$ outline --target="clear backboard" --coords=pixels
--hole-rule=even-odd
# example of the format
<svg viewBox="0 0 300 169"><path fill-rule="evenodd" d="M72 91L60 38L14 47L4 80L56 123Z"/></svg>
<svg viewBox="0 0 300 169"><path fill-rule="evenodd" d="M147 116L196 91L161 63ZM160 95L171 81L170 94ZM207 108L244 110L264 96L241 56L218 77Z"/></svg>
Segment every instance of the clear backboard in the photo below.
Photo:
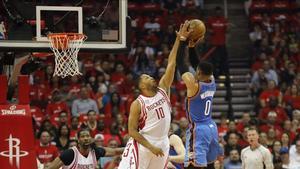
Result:
<svg viewBox="0 0 300 169"><path fill-rule="evenodd" d="M58 0L49 1L39 0L12 0L0 3L0 19L1 23L0 28L0 50L41 51L50 51L50 46L47 37L48 33L84 33L88 38L82 46L80 51L92 51L94 52L114 50L122 50L127 49L129 43L127 34L129 30L128 23L130 22L127 16L127 0L66 0L62 1Z"/></svg>

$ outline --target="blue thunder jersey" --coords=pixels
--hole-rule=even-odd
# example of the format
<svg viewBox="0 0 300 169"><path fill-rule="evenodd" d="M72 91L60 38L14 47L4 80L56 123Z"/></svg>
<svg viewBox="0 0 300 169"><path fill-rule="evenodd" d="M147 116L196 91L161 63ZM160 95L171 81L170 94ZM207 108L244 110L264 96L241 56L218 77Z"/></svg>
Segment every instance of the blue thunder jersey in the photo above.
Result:
<svg viewBox="0 0 300 169"><path fill-rule="evenodd" d="M199 82L199 88L197 93L195 96L187 98L186 106L187 116L188 117L190 122L196 122L194 123L212 121L212 114L211 116L212 109L213 97L215 93L216 89L216 85L214 79L209 83Z"/></svg>

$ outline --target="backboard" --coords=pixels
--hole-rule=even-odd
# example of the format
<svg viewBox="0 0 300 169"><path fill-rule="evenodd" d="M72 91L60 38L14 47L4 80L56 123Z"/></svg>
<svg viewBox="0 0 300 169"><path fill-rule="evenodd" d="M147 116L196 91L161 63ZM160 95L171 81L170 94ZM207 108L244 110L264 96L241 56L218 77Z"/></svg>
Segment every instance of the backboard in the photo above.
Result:
<svg viewBox="0 0 300 169"><path fill-rule="evenodd" d="M130 21L127 17L127 0L66 0L62 1L58 0L49 1L25 0L10 0L0 4L0 21L4 28L0 26L0 50L37 51L50 51L50 46L47 37L48 33L82 33L86 35L87 39L80 51L104 52L110 50L125 50L128 46L128 36L126 36L129 28L128 26Z"/></svg>

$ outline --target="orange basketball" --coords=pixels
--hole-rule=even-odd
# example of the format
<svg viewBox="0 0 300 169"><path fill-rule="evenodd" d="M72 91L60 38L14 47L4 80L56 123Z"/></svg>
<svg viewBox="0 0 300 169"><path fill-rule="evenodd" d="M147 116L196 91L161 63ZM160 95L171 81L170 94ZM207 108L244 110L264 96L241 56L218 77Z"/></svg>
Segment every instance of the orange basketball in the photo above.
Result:
<svg viewBox="0 0 300 169"><path fill-rule="evenodd" d="M190 33L189 38L189 39L195 42L199 40L199 39L203 39L205 35L206 29L204 24L201 20L197 19L194 19L190 21L188 29L194 30Z"/></svg>

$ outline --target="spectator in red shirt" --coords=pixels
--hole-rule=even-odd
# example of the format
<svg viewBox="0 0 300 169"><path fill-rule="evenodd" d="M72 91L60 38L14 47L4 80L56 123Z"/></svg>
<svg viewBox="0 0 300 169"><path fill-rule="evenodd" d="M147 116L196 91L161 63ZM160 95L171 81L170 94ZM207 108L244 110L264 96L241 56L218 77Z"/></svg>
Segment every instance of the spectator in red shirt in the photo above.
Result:
<svg viewBox="0 0 300 169"><path fill-rule="evenodd" d="M91 110L87 112L87 116L88 120L84 123L82 124L81 128L87 128L91 131L90 132L91 137L93 137L97 134L99 133L98 128L97 115L95 111Z"/></svg>
<svg viewBox="0 0 300 169"><path fill-rule="evenodd" d="M207 24L208 30L210 34L210 40L209 38L210 43L214 48L215 46L215 50L213 54L213 59L212 63L216 63L215 68L219 68L219 72L216 72L216 76L221 75L219 74L226 75L228 74L228 63L227 58L226 39L226 35L228 27L228 23L227 19L223 16L221 7L216 7L215 10L215 16L208 18Z"/></svg>
<svg viewBox="0 0 300 169"><path fill-rule="evenodd" d="M51 145L51 137L49 132L47 131L42 131L40 135L40 142L38 146L37 144L35 149L36 151L37 157L42 164L46 164L52 162L59 154L57 147L53 145Z"/></svg>
<svg viewBox="0 0 300 169"><path fill-rule="evenodd" d="M283 124L283 132L288 134L289 138L289 140L292 140L289 142L293 142L296 136L296 132L292 131L292 122L289 120L285 120Z"/></svg>
<svg viewBox="0 0 300 169"><path fill-rule="evenodd" d="M70 133L70 139L76 139L76 134L77 134L79 127L80 129L79 118L75 116L71 118Z"/></svg>
<svg viewBox="0 0 300 169"><path fill-rule="evenodd" d="M267 120L266 124L260 126L260 131L267 133L271 127L272 128L275 129L276 135L277 136L279 136L281 134L282 130L281 126L280 125L276 125L277 113L273 111L271 111L268 113Z"/></svg>
<svg viewBox="0 0 300 169"><path fill-rule="evenodd" d="M248 126L251 119L250 114L249 112L244 112L246 113L243 113L242 117L239 121L236 127L237 131L241 133L242 133L242 132L244 129L244 127Z"/></svg>
<svg viewBox="0 0 300 169"><path fill-rule="evenodd" d="M266 107L262 108L259 114L259 118L262 122L266 123L268 121L267 117L268 119L269 112L271 112L271 111L276 113L276 120L275 124L277 125L281 125L284 121L288 119L287 113L286 112L282 107L278 106L278 102L276 97L270 97L269 101L269 105Z"/></svg>
<svg viewBox="0 0 300 169"><path fill-rule="evenodd" d="M284 95L283 100L283 106L290 112L295 109L300 109L300 91L296 85L295 84L291 86L289 90L288 88L288 92Z"/></svg>
<svg viewBox="0 0 300 169"><path fill-rule="evenodd" d="M69 108L65 102L61 100L61 95L59 90L55 90L52 94L52 101L47 105L46 112L47 115L52 118L58 117L61 112L64 111L68 113L68 116L72 115L70 113L70 112ZM52 117L53 116L55 117Z"/></svg>
<svg viewBox="0 0 300 169"><path fill-rule="evenodd" d="M260 106L264 108L264 107L268 106L269 102L271 97L275 97L277 100L279 105L281 105L282 101L282 94L279 89L276 88L276 86L275 81L271 80L269 80L268 83L268 88L261 93L259 97L260 101Z"/></svg>

